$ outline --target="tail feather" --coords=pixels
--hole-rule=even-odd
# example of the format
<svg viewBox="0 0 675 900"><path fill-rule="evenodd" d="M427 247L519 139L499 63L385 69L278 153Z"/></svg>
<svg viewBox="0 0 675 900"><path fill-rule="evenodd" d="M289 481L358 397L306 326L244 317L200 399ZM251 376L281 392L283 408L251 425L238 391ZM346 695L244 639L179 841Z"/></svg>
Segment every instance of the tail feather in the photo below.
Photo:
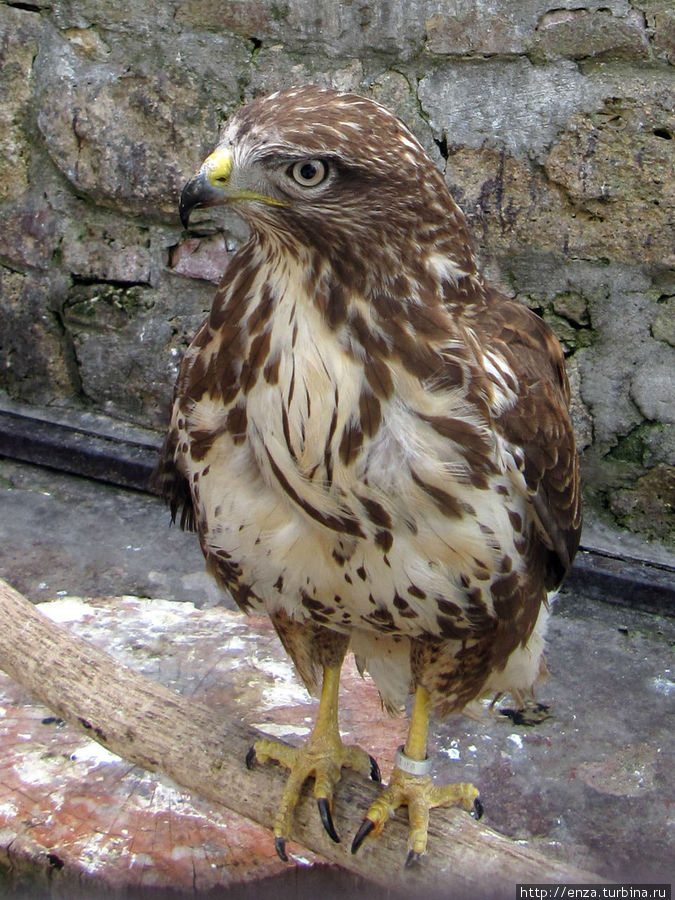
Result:
<svg viewBox="0 0 675 900"><path fill-rule="evenodd" d="M172 523L176 522L180 510L180 529L193 532L197 530L196 519L190 485L188 480L180 469L176 462L176 452L177 444L175 434L170 431L167 435L157 464L150 478L149 485L150 489L165 501L170 510Z"/></svg>

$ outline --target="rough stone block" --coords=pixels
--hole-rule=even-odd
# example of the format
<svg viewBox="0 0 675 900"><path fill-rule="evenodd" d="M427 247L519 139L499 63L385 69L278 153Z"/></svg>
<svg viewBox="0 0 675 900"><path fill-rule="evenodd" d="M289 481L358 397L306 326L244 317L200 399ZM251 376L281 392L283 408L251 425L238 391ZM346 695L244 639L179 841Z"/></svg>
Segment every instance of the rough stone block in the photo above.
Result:
<svg viewBox="0 0 675 900"><path fill-rule="evenodd" d="M78 390L78 380L69 344L64 335L56 305L57 300L66 288L62 278L41 273L22 274L0 267L0 387L15 399L29 403L48 404L63 404Z"/></svg>
<svg viewBox="0 0 675 900"><path fill-rule="evenodd" d="M576 257L672 265L675 261L669 212L675 204L675 164L670 136L675 129L672 99L662 76L639 76L621 86L625 99L620 99L618 73L601 70L592 80L590 91L616 98L602 102L595 112L573 114L552 144L543 168L520 153L491 147L489 140L479 149L470 145L450 146L446 177L487 255L517 252L524 246ZM445 135L458 135L450 123L442 127Z"/></svg>
<svg viewBox="0 0 675 900"><path fill-rule="evenodd" d="M617 445L609 455L612 460L630 464L640 470L640 475L648 469L658 464L675 465L675 425L660 423L649 423L645 422L618 441Z"/></svg>
<svg viewBox="0 0 675 900"><path fill-rule="evenodd" d="M473 54L500 55L524 54L531 48L538 25L548 14L551 4L543 0L521 0L517 4L506 0L460 0L451 4L435 3L436 10L426 21L427 39L426 49L432 53L442 55L468 56ZM629 8L626 2L598 2L593 0L584 4L586 12L602 7L615 15L625 15ZM567 14L574 3L559 2L558 6L561 14Z"/></svg>
<svg viewBox="0 0 675 900"><path fill-rule="evenodd" d="M649 57L649 44L643 14L632 10L627 16L619 17L612 15L609 9L592 10L576 9L554 10L545 14L537 25L537 29L529 48L529 52L544 59L554 59L562 57L573 59L603 58L641 60Z"/></svg>
<svg viewBox="0 0 675 900"><path fill-rule="evenodd" d="M675 507L675 467L659 465L636 480L634 487L610 491L610 509L623 526L649 537L666 538L671 535L675 526L673 511Z"/></svg>
<svg viewBox="0 0 675 900"><path fill-rule="evenodd" d="M218 112L223 103L233 102L237 87L222 79L222 71L243 66L248 53L240 41L214 36L201 40L189 35L175 40L171 58L164 57L162 67L150 65L153 50L137 40L118 41L104 62L93 59L53 32L38 60L39 126L52 160L78 192L122 212L174 220L179 190L206 154L206 147L215 141L218 128ZM164 51L156 47L154 51L158 59Z"/></svg>
<svg viewBox="0 0 675 900"><path fill-rule="evenodd" d="M673 104L675 80L672 72L626 72L625 68L600 66L584 75L568 61L538 69L525 60L463 63L442 66L421 80L419 96L437 138L445 136L449 150L447 177L458 200L491 250L533 243L536 248L579 256L673 264L674 260L669 211L675 203L675 172L671 142L675 127Z"/></svg>
<svg viewBox="0 0 675 900"><path fill-rule="evenodd" d="M437 137L446 134L448 146L477 148L498 147L513 155L526 155L540 159L544 158L546 149L575 112L597 109L601 89L591 80L583 76L575 64L568 61L559 61L544 67L533 66L525 57L509 60L500 59L455 61L442 64L424 76L420 81L418 95L423 108Z"/></svg>
<svg viewBox="0 0 675 900"><path fill-rule="evenodd" d="M175 10L174 3L138 3L134 0L118 0L114 3L107 0L53 0L43 5L51 7L55 23L62 29L74 28L86 29L92 26L108 30L114 34L130 33L136 36L148 36L171 29Z"/></svg>
<svg viewBox="0 0 675 900"><path fill-rule="evenodd" d="M675 66L675 8L670 0L641 0L640 7L645 16L648 31L650 35L653 50L656 57L665 60Z"/></svg>
<svg viewBox="0 0 675 900"><path fill-rule="evenodd" d="M426 20L426 48L430 53L440 55L494 54L515 54L523 51L525 42L523 32L527 32L527 25L523 28L515 10L502 9L498 15L492 17L482 4L458 4L458 8L451 12L443 11L436 12ZM486 27L486 17L490 23L490 27Z"/></svg>
<svg viewBox="0 0 675 900"><path fill-rule="evenodd" d="M89 222L71 222L61 244L63 266L68 273L91 281L150 284L151 278L151 258L149 228L129 225L125 220L113 219L108 225Z"/></svg>
<svg viewBox="0 0 675 900"><path fill-rule="evenodd" d="M600 285L593 294L589 293L589 310L596 338L592 347L578 351L582 379L581 394L593 417L595 443L600 451L610 449L617 441L618 437L627 433L642 422L643 415L632 397L633 372L649 367L657 345L651 337L649 326L654 304L645 293L622 292L608 279L604 286ZM619 307L622 311L620 317L615 313Z"/></svg>
<svg viewBox="0 0 675 900"><path fill-rule="evenodd" d="M218 0L187 0L177 7L175 18L181 28L225 32L231 32L251 40L268 42L282 39L285 21L290 11L287 2L272 3L261 0L250 0L250 2L233 2L223 3Z"/></svg>
<svg viewBox="0 0 675 900"><path fill-rule="evenodd" d="M379 53L391 54L406 59L420 52L424 43L424 23L427 11L432 4L427 0L413 0L407 3L337 3L327 0L310 3L305 0L259 0L255 2L222 3L217 0L188 0L177 9L176 20L185 27L234 33L265 44L283 43L285 51L319 53L331 58Z"/></svg>
<svg viewBox="0 0 675 900"><path fill-rule="evenodd" d="M0 156L0 202L10 202L19 198L29 185L30 141L25 129L27 108L30 100L31 87L30 83L41 27L41 17L33 12L16 9L0 4L0 112L0 133L2 137L2 152Z"/></svg>
<svg viewBox="0 0 675 900"><path fill-rule="evenodd" d="M0 230L0 258L13 266L37 268L44 270L48 269L59 243L63 224L54 211L44 204L44 199L30 194L21 198L21 202L11 203L7 212L3 216L3 224Z"/></svg>
<svg viewBox="0 0 675 900"><path fill-rule="evenodd" d="M522 160L498 150L460 148L449 152L446 178L452 192L468 219L483 256L487 258L521 252L524 246L541 253L580 256L595 254L599 246L605 248L607 239L602 229L602 223L594 221L588 213L573 208L562 192L549 182L541 168L528 160ZM627 250L634 256L634 248L631 244ZM622 235L618 234L612 239L621 240Z"/></svg>
<svg viewBox="0 0 675 900"><path fill-rule="evenodd" d="M654 422L675 424L675 405L673 401L674 391L673 391L675 367L675 349L660 342L651 349L648 357L637 370L631 381L630 393L633 400L645 419Z"/></svg>
<svg viewBox="0 0 675 900"><path fill-rule="evenodd" d="M602 110L595 113L574 116L566 131L552 148L546 163L546 171L551 180L562 186L575 207L581 207L599 223L609 222L610 230L597 226L607 237L607 256L625 258L625 251L633 246L637 262L638 255L669 264L675 264L670 217L675 201L675 164L671 137L675 129L675 114L672 97L665 86L656 88L638 102L626 90L626 99L617 98L605 101ZM619 233L612 239L612 231Z"/></svg>
<svg viewBox="0 0 675 900"><path fill-rule="evenodd" d="M394 71L386 71L371 78L369 84L369 94L373 99L387 107L402 119L415 135L433 161L442 168L445 163L428 122L422 114L417 96L411 87L409 79Z"/></svg>
<svg viewBox="0 0 675 900"><path fill-rule="evenodd" d="M182 241L171 250L169 265L172 270L177 274L218 284L221 280L228 263L230 255L224 238L221 234L205 238L192 237Z"/></svg>
<svg viewBox="0 0 675 900"><path fill-rule="evenodd" d="M83 395L109 414L151 427L163 428L168 420L172 390L182 355L204 317L212 299L213 288L202 283L167 275L157 288L138 286L128 287L109 284L75 284L66 296L63 312L64 325L72 341Z"/></svg>
<svg viewBox="0 0 675 900"><path fill-rule="evenodd" d="M581 326L589 324L588 309L587 301L583 296L576 292L567 292L556 295L553 301L553 307L556 313L565 318Z"/></svg>
<svg viewBox="0 0 675 900"><path fill-rule="evenodd" d="M643 455L642 462L644 466L652 466L659 463L675 466L675 426L668 424L660 424L649 423L642 426Z"/></svg>
<svg viewBox="0 0 675 900"><path fill-rule="evenodd" d="M322 87L332 87L339 90L360 92L365 78L363 63L359 60L345 60L333 65L323 57L289 55L282 44L274 44L261 48L255 55L250 74L250 79L245 90L246 100L267 94L276 89L283 89L298 84L312 83Z"/></svg>

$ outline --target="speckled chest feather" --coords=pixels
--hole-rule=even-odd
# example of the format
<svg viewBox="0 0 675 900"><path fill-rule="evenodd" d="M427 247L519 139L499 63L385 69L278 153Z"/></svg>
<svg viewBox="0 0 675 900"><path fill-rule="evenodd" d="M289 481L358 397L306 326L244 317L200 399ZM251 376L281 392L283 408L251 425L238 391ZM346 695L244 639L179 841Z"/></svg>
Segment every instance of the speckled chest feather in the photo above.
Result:
<svg viewBox="0 0 675 900"><path fill-rule="evenodd" d="M306 619L353 635L355 648L383 637L399 642L429 639L468 651L478 646L491 658L500 652L503 666L511 652L530 637L543 597L541 590L524 597L528 556L528 494L519 456L489 423L490 412L513 403L517 386L507 362L496 353L483 354L470 327L458 328L443 311L404 310L391 296L372 302L331 282L331 276L300 255L283 255L252 241L235 262L185 360L174 417L177 465L189 480L201 543L210 569L242 607L261 607L299 621ZM343 309L326 315L341 293ZM415 315L425 322L423 330L410 324ZM500 621L510 622L506 634L500 634ZM403 682L411 678L407 664Z"/></svg>

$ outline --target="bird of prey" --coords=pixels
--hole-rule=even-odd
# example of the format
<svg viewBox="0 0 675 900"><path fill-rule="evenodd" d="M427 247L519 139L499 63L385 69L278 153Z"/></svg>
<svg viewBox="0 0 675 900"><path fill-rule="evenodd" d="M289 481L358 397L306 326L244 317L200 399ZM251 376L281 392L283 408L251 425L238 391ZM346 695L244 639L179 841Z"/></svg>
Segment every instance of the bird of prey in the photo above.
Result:
<svg viewBox="0 0 675 900"><path fill-rule="evenodd" d="M426 748L429 717L455 714L479 697L509 692L522 703L545 668L542 654L549 601L571 564L578 543L581 521L577 454L568 411L569 389L560 345L542 319L488 285L477 267L466 222L440 172L401 120L369 98L305 85L257 99L237 111L226 125L217 147L182 191L179 214L186 228L192 209L227 203L250 225L250 239L232 256L207 317L186 353L176 386L172 418L157 479L175 514L183 503L182 524L196 528L209 570L243 610L267 613L308 690L321 693L314 731L301 749L260 738L246 762L275 760L290 770L274 827L276 849L283 859L301 786L311 776L326 832L338 841L330 808L343 765L380 780L376 763L361 748L343 745L337 728L340 668L348 651L374 680L387 710L396 710L414 693L408 738L398 752L391 780L368 811L351 847L354 853L369 834L377 834L398 806L409 807L409 865L425 852L429 809L455 803L479 815L478 791L472 784L433 785Z"/></svg>

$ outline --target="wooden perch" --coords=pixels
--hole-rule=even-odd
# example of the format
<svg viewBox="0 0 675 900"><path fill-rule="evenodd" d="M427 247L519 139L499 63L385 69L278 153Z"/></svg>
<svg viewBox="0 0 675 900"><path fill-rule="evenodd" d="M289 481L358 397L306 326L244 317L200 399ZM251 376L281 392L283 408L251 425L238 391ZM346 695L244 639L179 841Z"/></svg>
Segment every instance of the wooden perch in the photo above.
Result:
<svg viewBox="0 0 675 900"><path fill-rule="evenodd" d="M128 761L170 776L177 784L267 827L273 820L286 775L277 765L259 766L249 772L244 765L245 754L258 734L233 720L215 721L209 709L117 663L106 653L48 620L21 595L0 579L0 667L59 716L83 728L86 734ZM323 831L311 791L306 788L296 813L293 838L331 861L367 879L391 888L431 891L451 885L454 896L493 894L513 896L514 884L559 881L585 883L600 881L597 876L541 855L502 836L458 810L437 810L432 814L429 832L429 854L415 871L403 870L407 837L406 815L395 817L378 839L367 841L357 856L349 854L349 843L333 844ZM343 836L353 836L377 791L376 786L345 770L335 796L334 815Z"/></svg>

